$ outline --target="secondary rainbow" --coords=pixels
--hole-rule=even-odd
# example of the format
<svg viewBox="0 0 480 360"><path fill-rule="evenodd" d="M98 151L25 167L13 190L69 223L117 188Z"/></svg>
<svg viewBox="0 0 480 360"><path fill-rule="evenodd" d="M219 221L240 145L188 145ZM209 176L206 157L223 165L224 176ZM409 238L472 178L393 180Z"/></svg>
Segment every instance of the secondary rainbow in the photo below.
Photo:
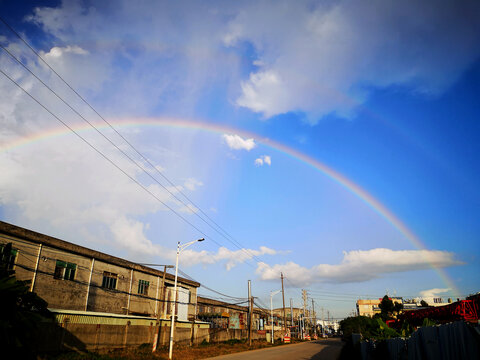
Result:
<svg viewBox="0 0 480 360"><path fill-rule="evenodd" d="M236 134L245 138L252 138L258 143L271 148L308 165L334 181L359 198L388 222L418 249L425 250L426 248L417 236L392 212L379 201L365 190L355 183L343 175L318 160L282 143L260 136L254 133L224 125L187 119L157 117L155 118L133 118L109 119L109 123L113 125L116 129L120 127L133 127L146 126L180 128L200 130L221 134ZM72 133L69 129L62 127L57 127L43 132L24 137L0 146L0 152L4 152L14 148L21 147L39 141L65 135ZM444 283L458 296L459 291L443 269L430 265L438 274ZM74 126L73 130L81 132L93 129L87 124L83 124L78 126ZM102 129L110 128L103 122L94 124L97 128Z"/></svg>

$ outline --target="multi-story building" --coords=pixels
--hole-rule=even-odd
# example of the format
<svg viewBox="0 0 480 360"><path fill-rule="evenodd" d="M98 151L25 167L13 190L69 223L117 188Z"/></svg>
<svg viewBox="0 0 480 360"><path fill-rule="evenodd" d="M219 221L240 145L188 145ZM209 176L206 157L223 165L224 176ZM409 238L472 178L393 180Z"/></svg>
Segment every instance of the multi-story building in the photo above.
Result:
<svg viewBox="0 0 480 360"><path fill-rule="evenodd" d="M372 317L376 314L381 314L381 308L380 310L379 305L383 299L379 299L360 299L356 301L357 314L360 316L367 316ZM398 303L403 304L403 299L400 297L389 297L394 303Z"/></svg>
<svg viewBox="0 0 480 360"><path fill-rule="evenodd" d="M35 292L48 303L49 308L54 309L133 315L166 319L170 317L171 305L173 297L174 276L165 272L138 264L110 255L0 221L0 248L9 243L13 244L8 265L15 271L18 280L30 280L30 289ZM194 318L195 313L198 283L184 278L178 278L177 311L178 320L185 321Z"/></svg>

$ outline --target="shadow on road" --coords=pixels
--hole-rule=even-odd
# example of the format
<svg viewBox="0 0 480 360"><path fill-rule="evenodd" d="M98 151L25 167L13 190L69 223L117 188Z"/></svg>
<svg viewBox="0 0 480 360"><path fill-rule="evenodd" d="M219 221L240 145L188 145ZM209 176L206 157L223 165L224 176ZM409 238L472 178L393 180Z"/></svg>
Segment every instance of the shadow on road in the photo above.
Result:
<svg viewBox="0 0 480 360"><path fill-rule="evenodd" d="M329 339L325 340L317 341L315 343L321 344L327 346L308 360L337 360L339 357L342 349L345 343L337 339Z"/></svg>

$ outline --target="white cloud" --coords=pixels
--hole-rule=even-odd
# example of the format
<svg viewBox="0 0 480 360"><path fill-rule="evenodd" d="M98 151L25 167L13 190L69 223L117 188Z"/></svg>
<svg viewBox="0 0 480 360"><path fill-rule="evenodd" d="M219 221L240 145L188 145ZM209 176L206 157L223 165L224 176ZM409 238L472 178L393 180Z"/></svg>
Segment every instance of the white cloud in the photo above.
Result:
<svg viewBox="0 0 480 360"><path fill-rule="evenodd" d="M194 178L188 178L184 183L185 188L191 191L195 191L199 186L203 186L203 183L200 181Z"/></svg>
<svg viewBox="0 0 480 360"><path fill-rule="evenodd" d="M271 157L267 155L265 155L264 154L263 159L265 163L266 164L270 166L271 164Z"/></svg>
<svg viewBox="0 0 480 360"><path fill-rule="evenodd" d="M238 135L235 134L231 135L227 134L223 134L223 136L222 137L229 147L230 148L234 150L245 150L249 151L256 147L256 146L255 142L253 138L245 139L244 139Z"/></svg>
<svg viewBox="0 0 480 360"><path fill-rule="evenodd" d="M256 49L257 58L252 62L257 67L241 85L241 94L237 99L237 104L269 117L291 111L304 111L312 124L324 115L334 112L342 116L350 117L357 106L365 101L372 89L399 85L423 94L440 94L450 87L480 54L480 4L475 1L458 2L454 1L406 1L396 2L379 0L366 2L345 1L312 3L307 1L283 2L280 7L277 2L267 1L253 3L243 8L230 23L230 31L224 36L225 46L234 46L238 43L248 42Z"/></svg>
<svg viewBox="0 0 480 360"><path fill-rule="evenodd" d="M255 158L254 164L257 166L263 166L264 164L271 165L271 157L267 155L263 155L256 159Z"/></svg>
<svg viewBox="0 0 480 360"><path fill-rule="evenodd" d="M44 54L44 56L47 60L47 62L53 58L57 58L62 56L62 55L70 53L80 55L86 55L90 53L86 50L85 50L78 46L74 46L58 47L55 46L47 53Z"/></svg>
<svg viewBox="0 0 480 360"><path fill-rule="evenodd" d="M63 1L58 7L36 7L26 19L42 28L52 40L52 46L44 53L67 79L89 90L101 90L91 96L98 101L108 94L108 112L129 111L136 114L160 109L188 116L212 89L218 87L239 105L268 117L291 111L302 111L313 124L323 115L334 113L348 117L367 99L372 89L401 85L412 91L427 94L443 93L480 55L479 2L474 0L413 1L409 0L395 2L378 0L363 2L348 1L324 2L299 1L279 3L275 1L247 2L135 2L120 0L114 5L99 6L71 0ZM253 47L252 71L246 76L241 45L237 53L227 48L247 43ZM157 14L154 18L145 14Z"/></svg>
<svg viewBox="0 0 480 360"><path fill-rule="evenodd" d="M254 164L257 166L263 166L264 162L262 158L257 158L256 160L255 158Z"/></svg>
<svg viewBox="0 0 480 360"><path fill-rule="evenodd" d="M344 252L344 256L341 263L336 265L326 264L321 264L308 268L304 267L292 262L288 262L285 264L277 264L272 266L265 263L259 263L256 271L262 280L276 280L281 271L288 276L291 281L297 284L309 284L317 282L335 282L340 283L359 282L366 281L377 278L389 273L402 272L427 269L434 267L440 268L464 264L455 258L453 253L445 251L431 250L394 250L383 248L377 248L369 250L357 250L348 252Z"/></svg>
<svg viewBox="0 0 480 360"><path fill-rule="evenodd" d="M434 288L432 289L424 290L420 292L420 296L423 298L431 298L435 297L440 294L446 293L452 290L449 288Z"/></svg>
<svg viewBox="0 0 480 360"><path fill-rule="evenodd" d="M215 254L207 251L202 251L198 252L193 250L188 249L182 252L182 262L189 265L202 264L212 264L220 262L224 262L227 270L231 269L239 264L243 263L256 257L264 255L275 255L280 253L273 249L263 246L262 246L257 250L251 249L231 250L221 246Z"/></svg>

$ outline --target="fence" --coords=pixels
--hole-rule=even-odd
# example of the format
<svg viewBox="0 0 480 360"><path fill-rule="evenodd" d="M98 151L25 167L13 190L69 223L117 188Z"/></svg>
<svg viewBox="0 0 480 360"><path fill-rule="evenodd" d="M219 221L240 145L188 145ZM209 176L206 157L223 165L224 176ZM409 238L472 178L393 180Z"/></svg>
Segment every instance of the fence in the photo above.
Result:
<svg viewBox="0 0 480 360"><path fill-rule="evenodd" d="M396 338L387 340L383 342L364 342L360 343L360 352L362 360L378 359L403 360L443 360L480 359L480 330L478 325L474 326L467 324L462 320L452 323L439 326L421 327L408 338Z"/></svg>
<svg viewBox="0 0 480 360"><path fill-rule="evenodd" d="M155 318L90 312L54 310L55 320L41 323L37 333L35 347L42 353L55 353L65 351L98 351L117 348L133 347L148 343L153 345L155 334L160 333L158 342L160 346L169 344L170 328L170 320L160 320L159 324ZM238 329L228 329L210 328L209 323L199 322L184 322L178 321L175 327L175 343L185 345L197 345L204 341L211 342L220 342L235 339L239 340L248 338L248 330ZM265 339L266 331L252 331L252 340ZM282 338L283 331L275 331L275 338Z"/></svg>

